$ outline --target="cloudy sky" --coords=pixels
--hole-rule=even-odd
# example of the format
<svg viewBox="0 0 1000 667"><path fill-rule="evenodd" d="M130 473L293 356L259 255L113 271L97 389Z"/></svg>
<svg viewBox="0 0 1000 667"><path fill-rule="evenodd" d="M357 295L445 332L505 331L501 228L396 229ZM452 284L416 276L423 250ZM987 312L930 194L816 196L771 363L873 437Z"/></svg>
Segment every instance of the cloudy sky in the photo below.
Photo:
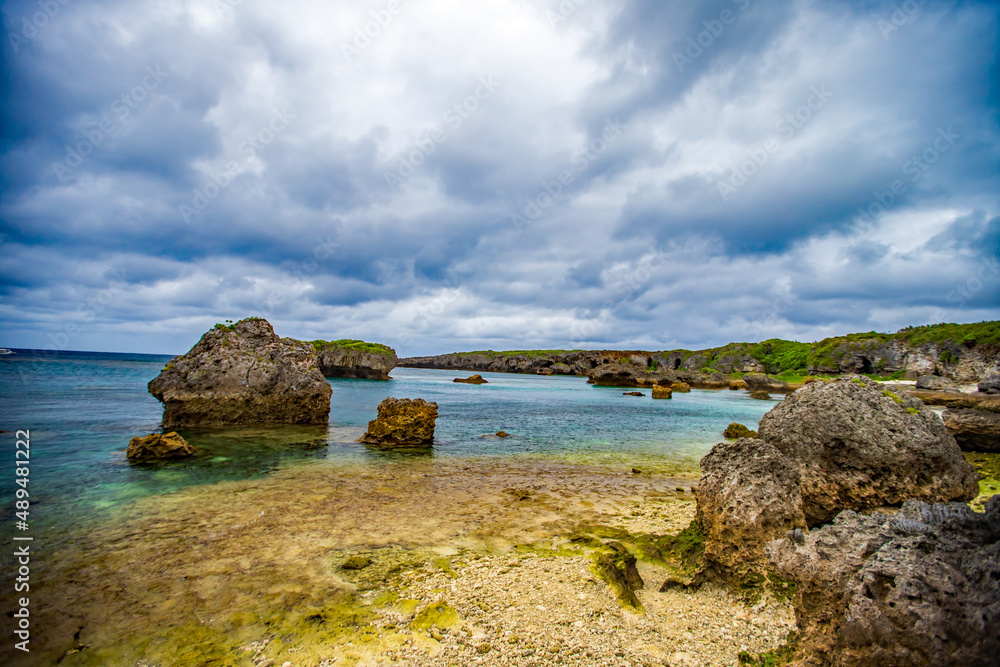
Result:
<svg viewBox="0 0 1000 667"><path fill-rule="evenodd" d="M1000 305L1000 148L997 2L896 1L462 0L27 0L2 3L4 33L0 232L0 347L182 353L213 323L253 315L268 317L280 334L302 338L361 338L389 343L403 356L485 348L691 348L774 337L809 340L856 331L894 331L905 325L999 319Z"/></svg>

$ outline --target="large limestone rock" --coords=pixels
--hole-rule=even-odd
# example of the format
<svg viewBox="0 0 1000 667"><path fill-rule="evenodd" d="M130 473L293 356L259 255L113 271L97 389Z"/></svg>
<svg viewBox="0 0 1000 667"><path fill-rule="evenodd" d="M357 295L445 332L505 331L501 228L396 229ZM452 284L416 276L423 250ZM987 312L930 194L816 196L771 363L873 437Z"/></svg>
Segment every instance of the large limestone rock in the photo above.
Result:
<svg viewBox="0 0 1000 667"><path fill-rule="evenodd" d="M174 459L187 458L195 455L195 450L185 439L175 432L170 432L165 434L154 433L143 437L134 437L130 440L126 454L128 460L139 461L165 459Z"/></svg>
<svg viewBox="0 0 1000 667"><path fill-rule="evenodd" d="M796 582L795 601L800 633L791 665L995 666L1000 652L1000 519L1000 495L987 502L985 515L977 514L961 503L930 505L911 499L895 516L879 512L867 517L849 510L842 513L830 524L809 534L794 533L767 546L767 555L780 574Z"/></svg>
<svg viewBox="0 0 1000 667"><path fill-rule="evenodd" d="M867 378L857 376L828 383L812 383L793 393L762 418L758 429L759 437L769 443L800 468L803 511L810 526L831 520L842 509L858 510L900 503L911 498L929 501L970 500L978 494L978 476L962 456L958 446L939 417L915 398L883 389Z"/></svg>
<svg viewBox="0 0 1000 667"><path fill-rule="evenodd" d="M478 385L485 384L489 383L481 375L477 374L471 376L467 378L457 378L452 381L458 383Z"/></svg>
<svg viewBox="0 0 1000 667"><path fill-rule="evenodd" d="M789 529L806 527L800 492L800 475L795 461L761 439L744 438L733 442L719 443L701 460L702 476L696 490L697 508L697 521L705 537L705 549L702 568L697 580L720 578L735 582L758 570L767 542L785 534Z"/></svg>
<svg viewBox="0 0 1000 667"><path fill-rule="evenodd" d="M766 392L786 393L790 391L788 384L771 378L764 374L757 373L743 375L742 380L747 386L748 391L752 394L756 392Z"/></svg>
<svg viewBox="0 0 1000 667"><path fill-rule="evenodd" d="M955 438L960 448L964 451L993 452L1000 452L1000 414L991 411L971 409L949 409L942 414L946 428Z"/></svg>
<svg viewBox="0 0 1000 667"><path fill-rule="evenodd" d="M386 446L408 446L429 445L433 443L438 407L436 403L424 401L423 399L400 399L391 397L385 399L378 405L378 418L369 422L368 431L362 439L364 443Z"/></svg>
<svg viewBox="0 0 1000 667"><path fill-rule="evenodd" d="M187 353L172 360L155 379L149 382L148 389L164 405L163 426L170 427L205 425L280 423L309 424L327 424L332 389L318 369L316 357L310 344L276 335L268 321L258 318L249 318L230 326L219 325L203 335L200 341Z"/></svg>
<svg viewBox="0 0 1000 667"><path fill-rule="evenodd" d="M671 399L673 391L671 387L665 387L657 385L657 386L652 387L652 398L657 399Z"/></svg>
<svg viewBox="0 0 1000 667"><path fill-rule="evenodd" d="M397 365L397 357L394 350L384 345L347 339L334 341L311 341L316 352L319 369L325 377L352 378L380 380L390 380L388 373Z"/></svg>

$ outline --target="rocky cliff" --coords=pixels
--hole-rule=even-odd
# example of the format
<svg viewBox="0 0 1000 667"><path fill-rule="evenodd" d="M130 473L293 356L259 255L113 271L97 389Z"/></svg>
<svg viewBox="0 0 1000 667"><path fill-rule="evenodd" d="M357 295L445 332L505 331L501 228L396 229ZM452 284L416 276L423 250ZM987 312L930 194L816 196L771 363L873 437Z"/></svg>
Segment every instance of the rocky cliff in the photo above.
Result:
<svg viewBox="0 0 1000 667"><path fill-rule="evenodd" d="M830 338L812 344L774 339L756 343L732 343L723 347L692 351L688 350L654 351L582 350L485 351L407 358L398 361L400 366L409 367L556 375L560 374L587 375L600 366L622 362L653 372L698 372L704 375L743 373L851 374L862 373L914 379L922 375L934 375L960 382L971 382L1000 373L1000 321L961 325L943 324L903 329L894 334L871 332Z"/></svg>
<svg viewBox="0 0 1000 667"><path fill-rule="evenodd" d="M158 377L149 382L148 391L164 404L163 425L169 427L204 425L278 423L311 424L327 424L332 389L319 370L313 348L307 343L277 336L268 321L258 318L249 318L228 326L219 324L205 334L189 352L170 361Z"/></svg>
<svg viewBox="0 0 1000 667"><path fill-rule="evenodd" d="M388 373L397 366L397 357L394 349L384 345L356 340L345 339L333 341L316 340L311 343L316 352L319 369L325 377L356 378L378 380L390 380Z"/></svg>

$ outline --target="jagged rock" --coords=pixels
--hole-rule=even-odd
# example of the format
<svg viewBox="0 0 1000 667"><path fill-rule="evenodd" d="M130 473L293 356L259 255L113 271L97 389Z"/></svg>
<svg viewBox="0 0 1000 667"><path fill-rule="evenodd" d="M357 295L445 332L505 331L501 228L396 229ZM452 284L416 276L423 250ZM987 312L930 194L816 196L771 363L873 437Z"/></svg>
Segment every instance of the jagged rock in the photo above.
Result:
<svg viewBox="0 0 1000 667"><path fill-rule="evenodd" d="M755 390L750 393L750 398L757 400L772 400L771 395L765 390Z"/></svg>
<svg viewBox="0 0 1000 667"><path fill-rule="evenodd" d="M690 393L691 387L688 383L684 382L674 382L671 386L672 392L685 393Z"/></svg>
<svg viewBox="0 0 1000 667"><path fill-rule="evenodd" d="M389 373L397 365L397 356L393 349L383 345L354 340L323 341L318 340L311 343L316 351L318 367L325 377L370 379L375 380L390 380Z"/></svg>
<svg viewBox="0 0 1000 667"><path fill-rule="evenodd" d="M790 664L815 666L834 665L934 665L995 666L1000 650L1000 505L1000 495L988 500L984 516L959 503L930 505L910 499L895 516L878 512L868 517L848 510L839 514L832 523L808 534L796 533L767 545L767 556L779 574L796 582L795 603L800 634Z"/></svg>
<svg viewBox="0 0 1000 667"><path fill-rule="evenodd" d="M748 389L749 385L745 381L741 380L731 380L728 384L728 389L733 390L741 390Z"/></svg>
<svg viewBox="0 0 1000 667"><path fill-rule="evenodd" d="M843 509L863 509L898 503L910 498L932 501L970 500L978 494L977 474L962 456L957 444L939 417L916 399L904 394L897 395L860 375L828 383L812 383L790 395L762 418L758 429L759 437L774 445L782 454L801 467L803 510L810 526L828 521Z"/></svg>
<svg viewBox="0 0 1000 667"><path fill-rule="evenodd" d="M745 438L758 438L758 432L751 430L743 424L735 423L731 423L725 430L723 434L726 438L734 439Z"/></svg>
<svg viewBox="0 0 1000 667"><path fill-rule="evenodd" d="M979 392L991 394L1000 394L1000 375L991 375L982 379L977 386Z"/></svg>
<svg viewBox="0 0 1000 667"><path fill-rule="evenodd" d="M625 396L632 396L643 397L646 395L641 392L636 391L634 392L623 392L624 397Z"/></svg>
<svg viewBox="0 0 1000 667"><path fill-rule="evenodd" d="M657 386L652 387L652 399L671 399L673 390L669 387Z"/></svg>
<svg viewBox="0 0 1000 667"><path fill-rule="evenodd" d="M644 583L636 567L637 558L623 545L615 540L605 543L606 548L594 554L594 571L597 576L607 583L623 606L634 611L642 611L643 607L634 591L644 588Z"/></svg>
<svg viewBox="0 0 1000 667"><path fill-rule="evenodd" d="M187 458L195 455L195 450L185 439L175 432L171 432L163 434L154 433L143 437L134 437L130 440L126 454L128 459L138 461L142 460Z"/></svg>
<svg viewBox="0 0 1000 667"><path fill-rule="evenodd" d="M419 399L402 399L389 397L379 403L377 419L369 422L367 432L361 441L365 443L386 446L405 446L428 445L433 442L438 408L437 404Z"/></svg>
<svg viewBox="0 0 1000 667"><path fill-rule="evenodd" d="M964 451L993 452L1000 452L1000 414L988 411L971 409L948 409L942 415L946 428L955 438L960 448Z"/></svg>
<svg viewBox="0 0 1000 667"><path fill-rule="evenodd" d="M775 380L763 374L748 374L743 376L742 380L747 386L748 391L752 393L761 391L766 392L787 393L790 389L787 383Z"/></svg>
<svg viewBox="0 0 1000 667"><path fill-rule="evenodd" d="M249 318L230 326L219 325L207 332L189 352L170 361L158 377L149 382L147 390L164 404L163 423L165 427L229 424L290 423L299 424L327 424L332 388L318 369L316 356L310 344L276 335L268 321L258 318Z"/></svg>
<svg viewBox="0 0 1000 667"><path fill-rule="evenodd" d="M467 378L457 378L452 381L458 383L479 385L489 383L480 375L476 374Z"/></svg>
<svg viewBox="0 0 1000 667"><path fill-rule="evenodd" d="M546 368L541 368L536 371L536 375L549 376L554 376L555 372L552 367L544 367Z"/></svg>
<svg viewBox="0 0 1000 667"><path fill-rule="evenodd" d="M720 579L735 582L758 570L763 558L765 544L791 529L807 527L799 490L800 478L796 461L761 439L743 438L736 441L717 444L701 462L702 477L695 492L697 501L697 521L705 538L705 549L701 571L695 580Z"/></svg>

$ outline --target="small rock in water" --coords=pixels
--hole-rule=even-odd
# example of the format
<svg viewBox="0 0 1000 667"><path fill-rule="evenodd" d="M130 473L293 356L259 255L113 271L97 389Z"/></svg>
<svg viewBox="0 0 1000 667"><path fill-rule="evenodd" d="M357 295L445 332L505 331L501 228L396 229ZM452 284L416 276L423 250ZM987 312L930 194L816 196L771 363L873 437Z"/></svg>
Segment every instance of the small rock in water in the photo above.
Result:
<svg viewBox="0 0 1000 667"><path fill-rule="evenodd" d="M640 469L632 467L631 472L633 474L641 474L642 472Z"/></svg>
<svg viewBox="0 0 1000 667"><path fill-rule="evenodd" d="M342 569L347 570L360 570L368 567L371 563L370 558L359 556L351 556L342 563Z"/></svg>
<svg viewBox="0 0 1000 667"><path fill-rule="evenodd" d="M641 397L646 396L641 392L636 391L634 392L623 392L623 395L628 396L637 396Z"/></svg>

